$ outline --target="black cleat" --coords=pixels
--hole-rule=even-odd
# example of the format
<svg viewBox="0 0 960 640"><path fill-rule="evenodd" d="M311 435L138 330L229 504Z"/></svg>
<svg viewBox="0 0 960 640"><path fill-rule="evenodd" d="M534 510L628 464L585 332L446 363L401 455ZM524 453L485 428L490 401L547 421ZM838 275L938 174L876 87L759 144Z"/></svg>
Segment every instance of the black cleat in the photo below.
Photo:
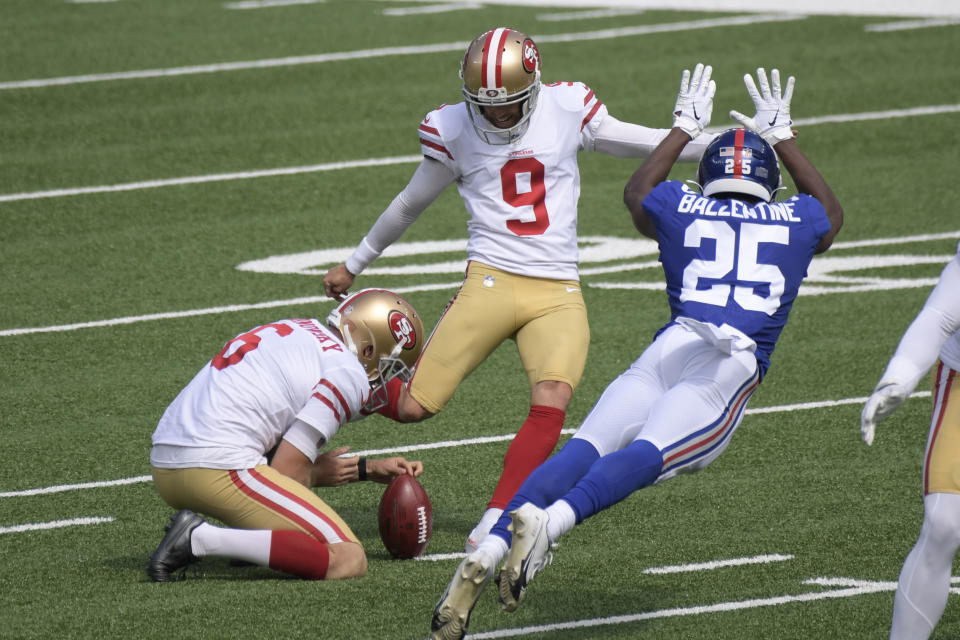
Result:
<svg viewBox="0 0 960 640"><path fill-rule="evenodd" d="M191 564L198 562L199 558L193 555L191 548L191 534L196 527L206 522L202 517L189 510L182 510L171 516L169 524L165 528L165 535L161 542L149 559L146 571L151 580L157 582L169 582L186 577L185 573L175 577L172 573Z"/></svg>

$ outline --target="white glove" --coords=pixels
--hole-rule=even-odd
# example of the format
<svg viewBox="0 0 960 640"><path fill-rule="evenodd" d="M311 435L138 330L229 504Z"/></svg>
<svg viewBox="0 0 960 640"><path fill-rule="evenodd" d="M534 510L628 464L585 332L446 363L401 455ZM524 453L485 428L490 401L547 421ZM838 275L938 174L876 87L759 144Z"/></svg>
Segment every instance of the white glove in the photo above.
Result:
<svg viewBox="0 0 960 640"><path fill-rule="evenodd" d="M772 145L793 138L792 123L790 116L790 106L795 80L791 75L787 81L785 92L781 96L781 88L779 70L774 68L771 72L772 90L763 67L757 69L757 77L760 87L759 92L751 74L744 75L744 81L747 90L756 107L756 113L752 119L737 111L730 111L730 117L746 128L760 135Z"/></svg>
<svg viewBox="0 0 960 640"><path fill-rule="evenodd" d="M689 70L683 70L680 88L674 111L674 121L673 126L681 129L689 135L692 139L697 137L710 122L713 105L713 98L716 92L716 83L711 79L712 67L697 63L692 76Z"/></svg>
<svg viewBox="0 0 960 640"><path fill-rule="evenodd" d="M863 409L861 417L861 433L863 441L868 445L873 443L876 424L896 410L905 400L910 391L903 385L893 382L881 382L867 400Z"/></svg>

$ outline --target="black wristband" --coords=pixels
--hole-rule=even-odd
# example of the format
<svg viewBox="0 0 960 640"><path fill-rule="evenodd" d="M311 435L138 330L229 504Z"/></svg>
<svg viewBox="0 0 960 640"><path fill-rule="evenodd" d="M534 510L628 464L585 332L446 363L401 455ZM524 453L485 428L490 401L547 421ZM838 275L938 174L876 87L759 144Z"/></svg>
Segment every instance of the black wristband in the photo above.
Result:
<svg viewBox="0 0 960 640"><path fill-rule="evenodd" d="M358 481L367 481L367 458L364 456L360 456L357 463L358 475Z"/></svg>

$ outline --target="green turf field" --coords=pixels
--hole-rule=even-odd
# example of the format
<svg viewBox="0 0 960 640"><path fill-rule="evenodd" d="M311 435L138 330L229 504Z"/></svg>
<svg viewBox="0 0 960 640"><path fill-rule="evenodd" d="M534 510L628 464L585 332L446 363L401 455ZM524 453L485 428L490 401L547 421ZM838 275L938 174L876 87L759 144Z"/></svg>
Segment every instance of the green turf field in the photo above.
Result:
<svg viewBox="0 0 960 640"><path fill-rule="evenodd" d="M308 583L210 558L202 563L203 577L176 584L150 584L143 570L170 512L147 479L150 435L165 406L226 340L251 327L283 317L325 316L333 302L322 298L321 274L345 257L410 176L419 156L416 125L428 110L460 99L457 68L467 41L488 28L509 24L536 37L544 59L544 81L584 80L620 120L668 128L682 69L710 62L719 86L712 125L726 128L729 109L753 112L740 78L760 65L798 76L792 111L801 146L831 183L846 211L846 223L832 250L814 261L805 294L798 300L767 375L729 449L709 469L644 490L562 538L553 565L537 578L518 613L501 613L490 588L474 611L471 629L475 638L865 639L886 637L898 571L918 532L922 515L920 469L930 410L928 397L913 399L879 427L873 448L859 441L860 407L960 237L956 191L960 25L872 32L889 18L764 15L657 11L565 21L548 19L567 8L495 6L415 15L386 15L408 3L342 0L251 10L228 9L222 2L173 0L72 3L59 0L3 0L0 22L0 638L423 638L434 606L458 562L456 555L491 493L508 440L526 414L529 394L514 346L507 343L468 379L442 414L418 425L397 425L378 416L346 427L334 442L376 455L397 451L424 462L435 530L424 561L392 561L377 537L376 508L383 486L365 483L321 491L368 547L369 575L356 581ZM622 188L637 162L582 154L582 271L593 336L586 371L567 416L574 429L607 384L640 353L668 315L654 248L637 237L621 201ZM435 240L437 251L383 258L356 283L403 290L431 328L461 277L466 212L450 188L402 238L402 244ZM951 598L935 639L960 636L960 602ZM694 167L686 164L672 177L693 178Z"/></svg>

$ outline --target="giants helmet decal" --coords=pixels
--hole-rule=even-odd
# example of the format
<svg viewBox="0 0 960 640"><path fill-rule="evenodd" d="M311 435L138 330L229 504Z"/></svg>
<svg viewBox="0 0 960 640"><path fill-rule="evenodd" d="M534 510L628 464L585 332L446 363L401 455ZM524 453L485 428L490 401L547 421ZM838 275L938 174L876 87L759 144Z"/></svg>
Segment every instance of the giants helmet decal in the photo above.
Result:
<svg viewBox="0 0 960 640"><path fill-rule="evenodd" d="M705 149L698 166L697 181L705 196L728 193L752 196L768 203L773 200L777 191L782 188L781 174L775 150L762 137L750 131L741 128L727 130L718 135Z"/></svg>
<svg viewBox="0 0 960 640"><path fill-rule="evenodd" d="M533 40L521 32L508 28L500 27L484 33L473 40L466 51L461 64L460 76L463 81L462 91L474 127L480 137L490 144L506 144L515 140L523 134L535 107L540 85L540 53ZM486 119L481 111L483 107L521 104L521 118L516 124L508 128L498 128Z"/></svg>
<svg viewBox="0 0 960 640"><path fill-rule="evenodd" d="M328 314L327 324L340 332L344 342L364 368L371 386L370 400L363 409L373 411L387 403L386 384L396 377L407 382L412 375L412 370L422 350L424 330L421 319L411 304L395 293L384 289L364 289L350 296Z"/></svg>

